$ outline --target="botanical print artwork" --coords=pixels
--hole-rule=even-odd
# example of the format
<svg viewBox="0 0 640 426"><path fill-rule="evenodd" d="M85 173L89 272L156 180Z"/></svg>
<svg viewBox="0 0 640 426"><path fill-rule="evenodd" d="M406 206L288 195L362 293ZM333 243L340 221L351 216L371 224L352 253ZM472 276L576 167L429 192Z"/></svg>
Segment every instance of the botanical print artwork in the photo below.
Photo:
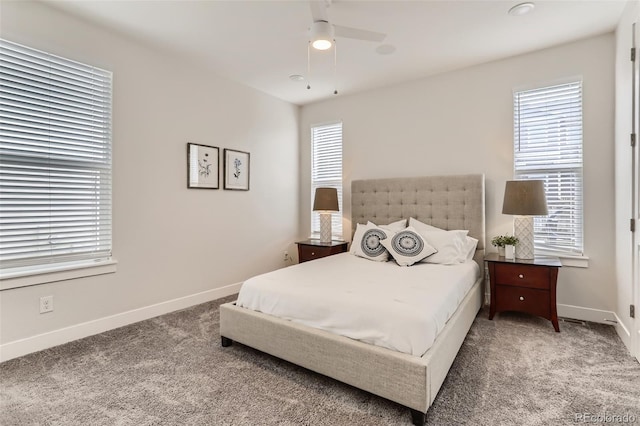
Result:
<svg viewBox="0 0 640 426"><path fill-rule="evenodd" d="M224 189L233 190L249 190L249 177L250 171L249 167L250 161L250 154L247 152L239 151L228 149L224 149L224 165L225 169L224 174Z"/></svg>
<svg viewBox="0 0 640 426"><path fill-rule="evenodd" d="M188 143L188 188L196 188L219 189L218 172L219 156L219 148L210 146Z"/></svg>
<svg viewBox="0 0 640 426"><path fill-rule="evenodd" d="M237 157L234 161L234 171L233 176L237 179L241 178L240 177L241 172L240 167L242 165L242 161L238 158Z"/></svg>
<svg viewBox="0 0 640 426"><path fill-rule="evenodd" d="M201 177L208 178L211 173L212 164L211 163L208 157L209 157L209 153L205 152L203 158L198 160L199 168L199 173Z"/></svg>

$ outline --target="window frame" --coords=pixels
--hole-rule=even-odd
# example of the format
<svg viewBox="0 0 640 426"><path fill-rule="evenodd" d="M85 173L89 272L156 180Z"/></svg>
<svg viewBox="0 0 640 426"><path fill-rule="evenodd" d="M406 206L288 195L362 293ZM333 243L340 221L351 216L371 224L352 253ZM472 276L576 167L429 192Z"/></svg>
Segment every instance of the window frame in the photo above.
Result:
<svg viewBox="0 0 640 426"><path fill-rule="evenodd" d="M113 179L112 155L113 151L112 132L113 72L0 38L3 67L0 111L4 118L0 128L2 163L7 168L0 181L7 190L2 192L6 200L3 222L13 227L14 244L23 244L25 256L7 245L5 267L0 267L0 290L115 272L116 260L112 257L113 239L112 183ZM40 242L46 235L48 241L64 241L62 246L48 249ZM57 217L59 225L52 225L51 217ZM40 176L49 176L49 180L43 180ZM48 211L37 206L48 206ZM24 217L35 219L25 222Z"/></svg>
<svg viewBox="0 0 640 426"><path fill-rule="evenodd" d="M310 125L310 146L311 150L310 185L311 194L310 199L310 238L320 238L320 224L319 213L313 211L313 205L316 187L337 187L339 211L332 214L332 239L339 240L344 240L344 229L342 221L343 203L343 142L343 122L340 120L333 121L314 124ZM327 183L316 185L317 180L315 179L316 161L315 155L316 151L315 146L315 138L314 133L316 129L328 129L339 126L340 135L340 143L339 153L340 155L339 180L335 172L331 179L327 179ZM339 181L339 186L335 185Z"/></svg>
<svg viewBox="0 0 640 426"><path fill-rule="evenodd" d="M571 210L577 210L581 218L572 221L572 228L578 231L576 238L580 244L567 249L552 244L546 245L539 243L540 238L534 238L535 253L539 255L556 256L563 259L563 265L568 266L588 267L588 258L584 253L584 244L585 240L584 231L585 216L584 203L584 90L584 83L581 75L568 78L524 87L513 88L513 125L514 137L513 141L514 179L519 179L527 175L538 175L528 177L532 179L542 179L545 183L545 191L549 186L548 179L539 175L558 173L562 171L566 173L573 172L577 177L570 182L579 182L579 191L578 200L572 202L579 203L579 208ZM567 167L561 167L557 165L549 164L538 167L531 167L527 170L518 167L518 148L522 138L520 120L522 114L519 113L519 94L528 93L550 91L555 87L577 85L579 92L579 127L580 135L579 140L580 154L579 166L574 165ZM534 217L534 233L543 226L541 222L547 221L547 217ZM574 135L565 139L574 141L576 139ZM548 204L551 208L555 204L548 199ZM556 194L562 194L563 189L557 189ZM552 128L551 124L544 129ZM568 154L564 159L572 157ZM567 146L572 147L571 142Z"/></svg>

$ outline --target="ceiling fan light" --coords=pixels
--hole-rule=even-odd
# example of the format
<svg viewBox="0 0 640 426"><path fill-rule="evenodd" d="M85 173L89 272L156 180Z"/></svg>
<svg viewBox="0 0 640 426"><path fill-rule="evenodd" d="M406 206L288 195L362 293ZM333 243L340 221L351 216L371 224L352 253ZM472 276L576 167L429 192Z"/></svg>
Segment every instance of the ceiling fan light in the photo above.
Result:
<svg viewBox="0 0 640 426"><path fill-rule="evenodd" d="M317 39L312 42L312 45L315 49L320 50L326 50L332 47L332 43L330 40L326 39Z"/></svg>
<svg viewBox="0 0 640 426"><path fill-rule="evenodd" d="M333 43L333 26L325 21L315 21L310 30L310 37L311 43L314 48L318 50L326 50L332 47Z"/></svg>

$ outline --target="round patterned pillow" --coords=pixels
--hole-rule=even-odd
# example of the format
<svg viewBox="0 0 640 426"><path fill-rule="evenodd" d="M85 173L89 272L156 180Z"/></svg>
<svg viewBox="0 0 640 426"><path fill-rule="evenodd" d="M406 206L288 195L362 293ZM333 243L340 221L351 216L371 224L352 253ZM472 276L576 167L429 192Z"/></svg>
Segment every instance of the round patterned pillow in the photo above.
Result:
<svg viewBox="0 0 640 426"><path fill-rule="evenodd" d="M422 238L413 231L408 231L404 230L404 231L399 232L393 237L392 242L393 247L396 252L405 256L415 256L419 255L422 251L424 247L424 243Z"/></svg>
<svg viewBox="0 0 640 426"><path fill-rule="evenodd" d="M375 257L379 256L385 252L385 248L379 241L387 238L386 233L380 229L376 228L377 229L370 229L365 232L361 241L361 249L366 255L371 257Z"/></svg>
<svg viewBox="0 0 640 426"><path fill-rule="evenodd" d="M397 233L391 238L381 241L381 244L387 249L389 253L400 266L409 266L420 261L437 252L437 250L433 247L412 227L409 227L404 230Z"/></svg>

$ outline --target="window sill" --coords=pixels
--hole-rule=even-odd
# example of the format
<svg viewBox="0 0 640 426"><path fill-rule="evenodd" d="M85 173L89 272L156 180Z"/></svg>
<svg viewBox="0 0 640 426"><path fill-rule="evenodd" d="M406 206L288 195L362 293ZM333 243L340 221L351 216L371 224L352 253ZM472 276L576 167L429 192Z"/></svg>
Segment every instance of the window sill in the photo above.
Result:
<svg viewBox="0 0 640 426"><path fill-rule="evenodd" d="M575 255L576 256L568 255L563 255L555 253L547 252L536 252L536 255L545 256L551 256L558 257L561 262L563 267L568 267L589 268L589 257L585 256L581 256Z"/></svg>
<svg viewBox="0 0 640 426"><path fill-rule="evenodd" d="M342 234L334 234L332 233L331 239L337 241L347 241L343 238ZM317 233L311 233L308 238L309 239L320 239L320 234L319 232Z"/></svg>
<svg viewBox="0 0 640 426"><path fill-rule="evenodd" d="M36 268L16 268L11 270L0 272L0 291L5 290L42 284L87 277L112 273L116 272L117 261L112 258L96 261L71 262L57 265L47 265Z"/></svg>

